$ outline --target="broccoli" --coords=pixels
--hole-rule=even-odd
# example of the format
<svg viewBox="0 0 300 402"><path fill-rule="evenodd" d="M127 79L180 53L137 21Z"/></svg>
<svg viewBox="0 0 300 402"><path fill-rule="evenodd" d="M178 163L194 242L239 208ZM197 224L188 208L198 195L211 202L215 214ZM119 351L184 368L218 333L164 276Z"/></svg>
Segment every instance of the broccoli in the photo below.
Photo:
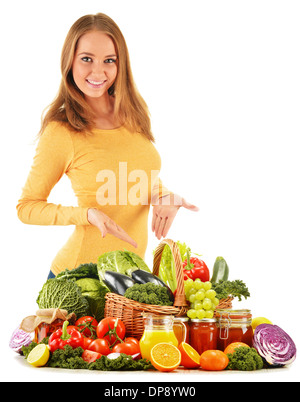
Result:
<svg viewBox="0 0 300 402"><path fill-rule="evenodd" d="M126 290L124 296L129 299L134 300L138 302L143 303L155 305L170 306L173 304L169 296L168 290L166 287L154 284L154 283L149 282L144 284L135 284Z"/></svg>
<svg viewBox="0 0 300 402"><path fill-rule="evenodd" d="M258 370L262 369L264 364L262 357L258 353L255 348L241 347L235 349L234 354L229 354L227 355L229 359L229 363L227 367L228 370L234 370L249 371Z"/></svg>

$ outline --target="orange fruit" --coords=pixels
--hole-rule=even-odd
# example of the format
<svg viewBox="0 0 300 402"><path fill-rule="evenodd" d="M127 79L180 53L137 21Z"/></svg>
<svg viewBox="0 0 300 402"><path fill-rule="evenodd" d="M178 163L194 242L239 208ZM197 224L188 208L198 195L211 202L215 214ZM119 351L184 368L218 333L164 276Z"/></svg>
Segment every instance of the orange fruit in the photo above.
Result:
<svg viewBox="0 0 300 402"><path fill-rule="evenodd" d="M234 342L230 344L225 348L224 353L227 354L233 354L236 348L241 347L248 347L250 346L242 342Z"/></svg>
<svg viewBox="0 0 300 402"><path fill-rule="evenodd" d="M159 343L152 347L150 354L150 359L153 366L158 370L164 372L169 372L174 370L178 368L181 362L181 353L177 347L172 344L162 342L164 343Z"/></svg>
<svg viewBox="0 0 300 402"><path fill-rule="evenodd" d="M201 367L203 370L216 371L224 370L227 366L229 363L229 359L227 355L223 352L219 350L206 350L201 354L200 363Z"/></svg>
<svg viewBox="0 0 300 402"><path fill-rule="evenodd" d="M181 365L185 367L186 368L191 368L189 369L195 368L199 368L200 366L200 356L199 354L192 346L185 342L182 342L178 347L181 353Z"/></svg>

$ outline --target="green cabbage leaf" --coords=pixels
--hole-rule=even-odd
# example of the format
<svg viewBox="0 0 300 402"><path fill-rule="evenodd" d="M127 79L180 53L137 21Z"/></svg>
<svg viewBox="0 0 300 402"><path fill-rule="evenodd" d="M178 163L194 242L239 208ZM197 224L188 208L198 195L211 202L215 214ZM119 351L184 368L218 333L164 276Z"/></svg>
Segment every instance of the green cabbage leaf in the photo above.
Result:
<svg viewBox="0 0 300 402"><path fill-rule="evenodd" d="M36 301L40 309L46 309L55 308L64 309L68 311L68 313L75 313L77 318L87 315L88 310L89 306L87 300L82 294L80 288L75 281L67 279L52 278L47 280L44 284L40 292Z"/></svg>
<svg viewBox="0 0 300 402"><path fill-rule="evenodd" d="M117 250L118 251L114 251L105 253L98 258L98 263L97 263L99 278L103 278L105 270L112 271L121 273L126 275L131 276L131 274L134 270L141 269L148 272L151 272L149 268L142 258L133 252Z"/></svg>
<svg viewBox="0 0 300 402"><path fill-rule="evenodd" d="M83 296L84 296L89 304L88 315L92 316L99 322L104 318L105 300L105 294L109 292L109 290L103 282L98 279L88 278L82 278L78 280L77 279L76 283L80 288Z"/></svg>
<svg viewBox="0 0 300 402"><path fill-rule="evenodd" d="M105 294L109 292L109 290L105 284L99 279L98 273L97 264L93 263L84 263L75 268L71 270L66 269L58 274L56 278L63 279L69 279L75 281L79 287L83 296L85 297L89 305L88 311L88 315L93 316L98 322L104 318L105 298Z"/></svg>

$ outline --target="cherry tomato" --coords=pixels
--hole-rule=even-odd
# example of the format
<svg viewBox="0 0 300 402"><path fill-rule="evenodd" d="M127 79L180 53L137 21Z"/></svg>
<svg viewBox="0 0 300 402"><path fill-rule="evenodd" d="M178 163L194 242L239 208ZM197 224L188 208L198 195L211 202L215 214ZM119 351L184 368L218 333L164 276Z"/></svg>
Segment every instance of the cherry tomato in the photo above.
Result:
<svg viewBox="0 0 300 402"><path fill-rule="evenodd" d="M96 330L98 323L96 319L94 317L90 316L83 316L76 321L75 324L78 328L77 328L84 336L89 337L93 336L96 334Z"/></svg>
<svg viewBox="0 0 300 402"><path fill-rule="evenodd" d="M100 321L97 327L97 337L107 339L111 345L115 343L118 339L119 337L122 341L124 339L126 331L125 325L124 324L120 319L112 317L106 317Z"/></svg>
<svg viewBox="0 0 300 402"><path fill-rule="evenodd" d="M223 352L219 350L207 350L201 354L200 361L200 365L203 370L216 371L224 370L227 366L229 362L228 356Z"/></svg>
<svg viewBox="0 0 300 402"><path fill-rule="evenodd" d="M87 350L85 350L81 356L83 360L89 363L93 362L98 359L101 358L101 354L93 351Z"/></svg>
<svg viewBox="0 0 300 402"><path fill-rule="evenodd" d="M99 353L101 353L101 355L107 355L111 353L108 340L106 339L100 338L96 338L98 339L93 340L88 347L88 350L93 351Z"/></svg>

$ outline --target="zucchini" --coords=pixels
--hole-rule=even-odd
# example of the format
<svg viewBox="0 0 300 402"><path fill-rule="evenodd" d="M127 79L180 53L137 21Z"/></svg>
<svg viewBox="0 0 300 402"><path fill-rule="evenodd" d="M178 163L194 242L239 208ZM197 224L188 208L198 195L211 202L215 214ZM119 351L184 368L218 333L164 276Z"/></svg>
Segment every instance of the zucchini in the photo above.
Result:
<svg viewBox="0 0 300 402"><path fill-rule="evenodd" d="M227 263L223 257L217 257L213 268L213 274L211 280L212 283L218 283L221 281L219 280L226 281L227 281L229 277L229 268Z"/></svg>

